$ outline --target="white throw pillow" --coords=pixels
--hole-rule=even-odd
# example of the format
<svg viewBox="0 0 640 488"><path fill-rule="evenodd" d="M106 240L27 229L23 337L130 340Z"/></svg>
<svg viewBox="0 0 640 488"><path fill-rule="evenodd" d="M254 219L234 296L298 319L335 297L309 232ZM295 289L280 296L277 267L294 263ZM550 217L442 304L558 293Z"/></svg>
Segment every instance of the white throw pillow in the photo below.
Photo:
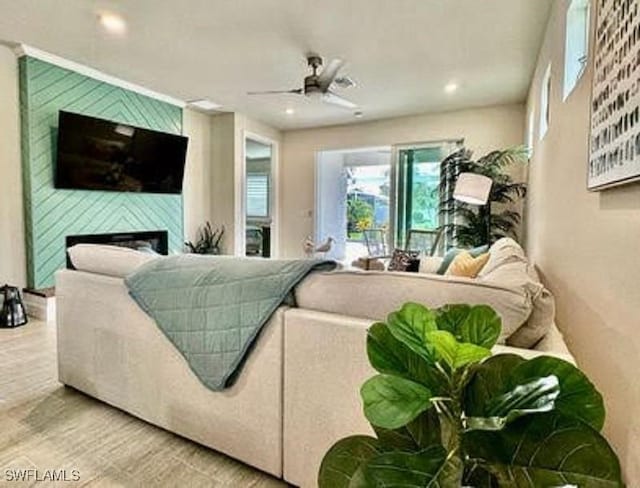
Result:
<svg viewBox="0 0 640 488"><path fill-rule="evenodd" d="M158 258L158 256L145 252L138 251L128 248L116 246L89 244L78 244L69 248L68 251L71 261L77 270L123 278L127 276L144 264L150 261Z"/></svg>
<svg viewBox="0 0 640 488"><path fill-rule="evenodd" d="M419 273L436 274L441 265L443 261L442 257L429 256L423 255L420 259Z"/></svg>
<svg viewBox="0 0 640 488"><path fill-rule="evenodd" d="M490 255L489 260L480 272L478 276L481 277L488 275L498 268L506 264L517 263L527 263L527 260L523 250L519 244L514 240L510 238L501 238L493 244L489 250Z"/></svg>

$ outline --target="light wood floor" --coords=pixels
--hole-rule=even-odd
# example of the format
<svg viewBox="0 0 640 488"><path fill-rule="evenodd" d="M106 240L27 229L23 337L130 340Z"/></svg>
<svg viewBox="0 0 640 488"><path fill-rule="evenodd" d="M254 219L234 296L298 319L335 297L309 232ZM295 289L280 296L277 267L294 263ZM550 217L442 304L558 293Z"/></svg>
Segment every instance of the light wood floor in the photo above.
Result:
<svg viewBox="0 0 640 488"><path fill-rule="evenodd" d="M80 482L59 483L60 486L123 487L240 487L270 488L289 486L282 482L223 455L146 423L57 382L55 326L34 321L18 329L0 329L0 486L16 487L29 486L56 486L52 483L36 482L7 482L6 470L13 468L47 470L65 469L70 477L73 469L80 470Z"/></svg>

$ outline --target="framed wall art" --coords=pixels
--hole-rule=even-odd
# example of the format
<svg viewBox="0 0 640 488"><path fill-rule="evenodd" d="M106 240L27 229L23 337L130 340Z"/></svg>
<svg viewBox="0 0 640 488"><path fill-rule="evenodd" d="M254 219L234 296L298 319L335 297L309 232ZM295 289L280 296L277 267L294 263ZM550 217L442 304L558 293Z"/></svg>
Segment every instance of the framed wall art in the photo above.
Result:
<svg viewBox="0 0 640 488"><path fill-rule="evenodd" d="M594 42L594 69L592 87L590 151L588 173L588 189L596 191L631 182L640 180L640 6L640 0L596 0L596 28Z"/></svg>

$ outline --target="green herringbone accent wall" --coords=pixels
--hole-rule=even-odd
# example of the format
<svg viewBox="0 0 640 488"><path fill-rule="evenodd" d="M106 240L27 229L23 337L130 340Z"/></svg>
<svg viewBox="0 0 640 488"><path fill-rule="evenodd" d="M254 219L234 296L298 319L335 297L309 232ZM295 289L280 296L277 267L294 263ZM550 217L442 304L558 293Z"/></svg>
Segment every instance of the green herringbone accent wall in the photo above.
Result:
<svg viewBox="0 0 640 488"><path fill-rule="evenodd" d="M63 110L102 118L156 130L180 134L182 130L182 109L178 107L83 75L30 57L22 57L20 61L20 86L22 129L22 149L29 286L39 288L53 285L55 271L65 266L65 236L126 231L169 230L169 250L178 251L182 249L183 227L183 207L181 195L165 195L69 190L55 190L53 184L53 168L59 111Z"/></svg>

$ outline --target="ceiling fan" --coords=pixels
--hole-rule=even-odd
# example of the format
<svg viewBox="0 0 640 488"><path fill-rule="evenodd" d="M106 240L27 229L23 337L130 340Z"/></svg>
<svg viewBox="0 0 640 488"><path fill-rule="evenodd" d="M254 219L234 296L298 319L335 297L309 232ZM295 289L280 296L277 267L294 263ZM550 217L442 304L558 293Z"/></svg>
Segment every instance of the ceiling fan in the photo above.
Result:
<svg viewBox="0 0 640 488"><path fill-rule="evenodd" d="M333 59L318 73L318 69L323 65L323 61L321 57L315 54L310 54L307 57L308 66L312 69L313 73L304 78L304 87L300 88L288 90L274 90L266 91L248 92L248 95L291 94L296 94L319 99L327 103L349 109L357 108L356 104L344 98L332 91L333 87L346 88L355 86L355 82L345 75L339 76L339 72L345 62L340 59Z"/></svg>

